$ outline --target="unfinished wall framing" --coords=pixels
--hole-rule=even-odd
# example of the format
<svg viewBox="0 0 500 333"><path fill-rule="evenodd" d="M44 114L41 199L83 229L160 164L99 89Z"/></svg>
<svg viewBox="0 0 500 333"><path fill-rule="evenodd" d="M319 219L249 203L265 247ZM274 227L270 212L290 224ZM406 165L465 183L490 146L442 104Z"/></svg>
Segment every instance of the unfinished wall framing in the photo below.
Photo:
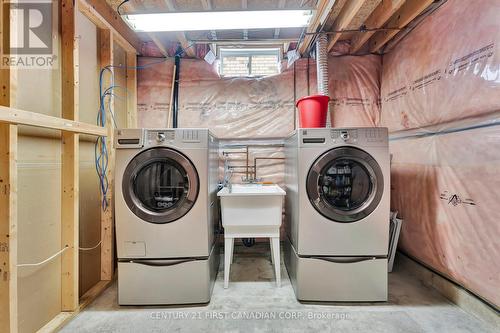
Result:
<svg viewBox="0 0 500 333"><path fill-rule="evenodd" d="M113 123L110 118L105 129L94 124L97 109L79 101L79 94L86 94L86 87L94 88L97 82L88 81L85 87L80 86L79 44L80 40L78 16L82 14L94 24L99 34L99 41L95 72L104 66L113 65L113 45L117 45L123 51L124 66L135 67L136 48L129 43L130 36L123 37L88 0L60 0L53 9L56 18L52 24L57 34L56 42L60 61L57 69L24 69L4 68L0 69L0 139L0 297L0 332L12 332L53 331L94 299L111 281L114 274L113 212L112 207L100 215L100 206L89 208L86 202L100 202L99 191L94 191L92 199L85 195L80 197L81 172L87 178L98 177L81 166L93 158L88 149L97 136L107 137L108 146L112 148ZM86 214L82 207L92 210L93 227L97 226L99 245L84 264L90 263L89 258L96 258L98 265L98 279L91 280L84 276L89 282L81 286L82 273L87 266L80 266L82 230L78 224ZM121 127L136 127L136 76L133 68L123 68L122 82L126 87L124 104L120 111ZM4 45L9 45L10 11L7 4L0 7L2 21L0 33ZM108 201L112 202L112 193L108 193ZM110 166L108 177L113 177ZM110 107L114 113L112 97Z"/></svg>

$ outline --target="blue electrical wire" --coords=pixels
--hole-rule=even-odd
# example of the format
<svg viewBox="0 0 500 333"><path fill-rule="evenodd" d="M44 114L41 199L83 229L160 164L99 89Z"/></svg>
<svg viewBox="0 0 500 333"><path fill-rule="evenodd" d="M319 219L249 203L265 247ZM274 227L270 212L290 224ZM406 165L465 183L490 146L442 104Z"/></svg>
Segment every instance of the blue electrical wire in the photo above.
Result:
<svg viewBox="0 0 500 333"><path fill-rule="evenodd" d="M100 190L102 196L102 200L101 204L103 211L106 211L109 206L107 195L109 188L109 182L107 176L107 171L109 162L106 138L101 136L96 139L94 150L96 171L99 178ZM104 74L109 71L113 83L114 78L111 69L105 66L100 72L99 81L99 94L100 92L99 109L96 121L98 126L105 127L106 125L106 98L112 89L107 89L103 91L103 84Z"/></svg>
<svg viewBox="0 0 500 333"><path fill-rule="evenodd" d="M103 127L106 125L106 109L110 114L116 129L117 127L116 120L114 114L111 109L110 102L112 97L116 96L113 92L114 89L119 87L114 85L114 75L113 68L141 70L164 62L168 59L164 57L162 60L140 66L108 65L101 69L99 77L99 92L100 94L99 109L97 117L97 125ZM109 206L107 195L109 188L109 182L107 178L108 160L108 150L106 142L106 137L98 137L96 141L94 150L96 171L98 175L100 184L100 188L102 199L102 208L105 212ZM111 78L111 86L107 88L103 91L103 81L104 73L109 71ZM120 8L130 0L124 0L118 5L117 10L118 13L121 17ZM187 48L176 52L176 56L182 54ZM193 42L188 48L194 46ZM106 99L108 99L107 108L106 107Z"/></svg>
<svg viewBox="0 0 500 333"><path fill-rule="evenodd" d="M138 66L109 65L102 68L99 77L99 92L100 96L99 105L96 122L98 126L105 127L106 125L106 112L109 112L115 128L117 128L117 125L114 113L111 109L111 97L118 97L114 93L114 89L123 88L114 84L114 75L113 68L142 70L164 62L168 59L166 57L160 61ZM109 206L108 196L109 186L109 181L107 176L109 161L109 154L105 136L101 136L97 138L94 148L96 174L97 173L99 180L99 186L102 198L101 204L103 211L107 210ZM111 85L104 90L104 76L107 71L110 75L111 79Z"/></svg>

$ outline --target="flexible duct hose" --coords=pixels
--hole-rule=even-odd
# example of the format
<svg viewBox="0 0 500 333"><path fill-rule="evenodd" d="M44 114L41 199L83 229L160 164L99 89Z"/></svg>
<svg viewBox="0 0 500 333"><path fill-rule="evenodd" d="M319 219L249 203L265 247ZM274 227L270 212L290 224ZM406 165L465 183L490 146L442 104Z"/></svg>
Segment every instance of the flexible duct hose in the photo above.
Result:
<svg viewBox="0 0 500 333"><path fill-rule="evenodd" d="M317 72L317 76L318 94L322 95L329 96L328 83L328 54L327 49L328 39L326 34L321 34L317 37L316 44L316 56ZM330 113L328 112L326 127L331 127Z"/></svg>
<svg viewBox="0 0 500 333"><path fill-rule="evenodd" d="M316 43L316 54L317 74L318 94L323 95L329 95L328 88L328 67L327 44L327 37L324 33L318 36Z"/></svg>

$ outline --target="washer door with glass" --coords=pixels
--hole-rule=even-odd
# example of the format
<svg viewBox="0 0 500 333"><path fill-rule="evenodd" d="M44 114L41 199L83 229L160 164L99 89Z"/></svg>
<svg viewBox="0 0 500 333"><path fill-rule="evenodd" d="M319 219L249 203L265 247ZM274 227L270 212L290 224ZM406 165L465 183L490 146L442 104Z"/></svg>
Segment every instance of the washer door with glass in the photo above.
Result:
<svg viewBox="0 0 500 333"><path fill-rule="evenodd" d="M315 209L325 217L335 222L348 223L360 220L372 213L380 202L383 192L383 175L380 167L373 157L361 149L350 147L339 147L326 152L316 160L309 171L306 184L308 197Z"/></svg>
<svg viewBox="0 0 500 333"><path fill-rule="evenodd" d="M137 216L147 222L159 224L169 223L179 219L189 212L195 203L199 192L199 177L193 164L188 158L179 152L169 148L162 147L160 148L152 148L137 155L127 166L124 172L122 188L125 201L130 210Z"/></svg>

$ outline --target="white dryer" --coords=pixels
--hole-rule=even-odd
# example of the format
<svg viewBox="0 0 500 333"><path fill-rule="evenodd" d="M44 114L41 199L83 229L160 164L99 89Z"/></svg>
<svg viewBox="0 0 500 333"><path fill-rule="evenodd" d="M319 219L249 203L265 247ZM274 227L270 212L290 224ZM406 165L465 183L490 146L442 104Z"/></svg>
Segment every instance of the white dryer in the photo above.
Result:
<svg viewBox="0 0 500 333"><path fill-rule="evenodd" d="M115 140L116 153L115 174L115 203L119 298L119 304L166 304L201 303L209 301L219 264L218 248L215 241L215 231L217 223L218 141L207 129L122 129L116 131Z"/></svg>
<svg viewBox="0 0 500 333"><path fill-rule="evenodd" d="M285 249L285 262L298 299L317 301L387 301L387 265L390 201L390 169L388 143L388 133L386 128L362 128L326 129L300 129L286 140L286 184L287 188L285 225L287 234Z"/></svg>

